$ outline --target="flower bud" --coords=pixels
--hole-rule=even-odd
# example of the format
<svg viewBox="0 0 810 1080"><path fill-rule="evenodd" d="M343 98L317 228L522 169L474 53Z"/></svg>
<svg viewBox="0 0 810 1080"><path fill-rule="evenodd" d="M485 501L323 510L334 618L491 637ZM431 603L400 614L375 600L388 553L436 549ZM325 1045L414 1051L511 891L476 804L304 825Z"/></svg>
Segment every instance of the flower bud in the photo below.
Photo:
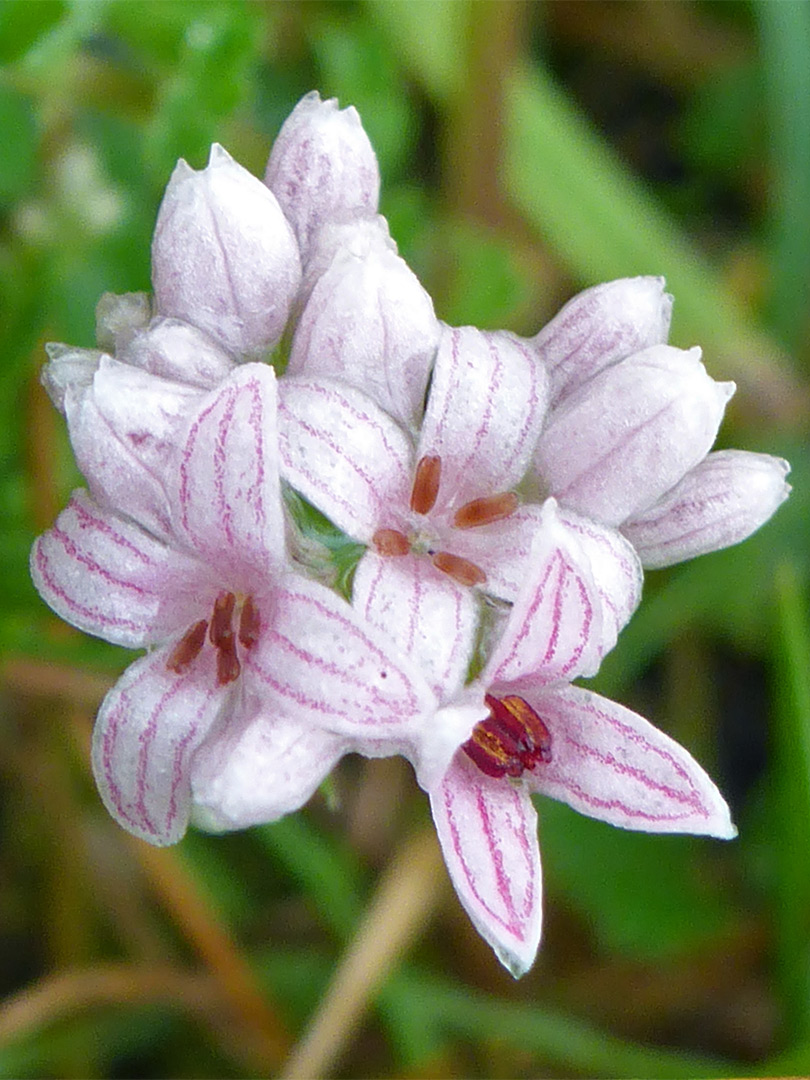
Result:
<svg viewBox="0 0 810 1080"><path fill-rule="evenodd" d="M551 414L539 442L534 462L549 492L563 504L606 525L618 525L649 507L705 457L715 438L727 401L734 390L734 383L718 383L710 378L700 360L700 349L685 351L659 344L608 367L571 393Z"/></svg>
<svg viewBox="0 0 810 1080"><path fill-rule="evenodd" d="M163 378L207 389L212 388L228 376L235 366L233 359L204 333L193 326L178 319L158 318L149 327L135 334L124 348L119 351L117 359Z"/></svg>
<svg viewBox="0 0 810 1080"><path fill-rule="evenodd" d="M96 338L99 348L113 354L130 341L134 335L147 326L152 316L150 296L146 293L134 293L116 294L107 291L101 297L96 307Z"/></svg>
<svg viewBox="0 0 810 1080"><path fill-rule="evenodd" d="M59 343L48 343L45 348L50 361L42 368L41 381L52 402L59 412L65 415L66 411L65 398L73 391L80 393L90 387L102 354L101 350L78 348Z"/></svg>
<svg viewBox="0 0 810 1080"><path fill-rule="evenodd" d="M181 160L173 173L159 211L152 247L154 292L158 314L180 318L204 331L235 356L251 355L273 347L280 339L300 282L300 261L295 237L274 195L258 180L236 163L220 145L213 145L207 168L197 173Z"/></svg>
<svg viewBox="0 0 810 1080"><path fill-rule="evenodd" d="M383 218L347 225L324 228L311 262L323 271L314 281L308 273L304 289L312 285L293 338L288 370L289 374L336 377L365 392L394 417L410 426L419 423L427 382L441 331L430 298L406 263L397 255Z"/></svg>
<svg viewBox="0 0 810 1080"><path fill-rule="evenodd" d="M636 277L616 280L587 289L570 300L552 320L532 339L551 377L552 405L557 404L584 382L612 363L651 346L666 343L671 316L672 297L664 292L664 279L660 277Z"/></svg>
<svg viewBox="0 0 810 1080"><path fill-rule="evenodd" d="M731 450L711 453L650 508L625 523L621 531L635 547L644 565L650 568L664 567L743 541L769 519L791 490L785 479L790 467L785 460L765 454Z"/></svg>
<svg viewBox="0 0 810 1080"><path fill-rule="evenodd" d="M304 261L308 256L314 235L321 226L330 221L342 220L355 215L373 215L377 211L380 183L379 170L375 154L354 107L340 110L336 99L321 101L319 94L314 90L301 100L283 125L272 150L265 173L265 183L275 195L295 231Z"/></svg>

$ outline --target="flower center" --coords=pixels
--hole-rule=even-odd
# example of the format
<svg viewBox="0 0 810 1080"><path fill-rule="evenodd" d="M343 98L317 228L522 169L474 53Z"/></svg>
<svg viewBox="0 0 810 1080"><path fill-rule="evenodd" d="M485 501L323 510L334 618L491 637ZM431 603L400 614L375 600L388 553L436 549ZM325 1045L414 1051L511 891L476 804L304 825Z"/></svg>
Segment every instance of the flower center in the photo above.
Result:
<svg viewBox="0 0 810 1080"><path fill-rule="evenodd" d="M237 641L246 650L251 649L259 637L260 621L258 611L250 595L239 602L238 629L234 632L237 597L233 592L221 592L216 598L210 620L201 620L190 627L171 653L166 663L167 669L179 674L184 673L202 650L207 636L217 653L217 684L223 686L237 679L241 670L237 649Z"/></svg>
<svg viewBox="0 0 810 1080"><path fill-rule="evenodd" d="M374 533L372 542L378 554L388 557L399 557L414 552L427 554L436 568L463 586L483 585L486 581L486 573L474 562L447 551L434 550L420 534L409 536L397 529L381 528ZM454 513L452 523L454 528L464 530L483 526L509 517L518 508L518 496L513 492L503 492L473 500L465 504ZM437 456L423 456L417 464L410 499L410 510L421 516L427 516L433 509L437 500L441 477L441 459Z"/></svg>
<svg viewBox="0 0 810 1080"><path fill-rule="evenodd" d="M485 774L492 777L519 777L527 770L532 771L538 764L551 762L551 735L546 725L528 703L522 698L512 695L499 699L487 694L484 700L490 710L489 716L475 726L469 740L461 748Z"/></svg>

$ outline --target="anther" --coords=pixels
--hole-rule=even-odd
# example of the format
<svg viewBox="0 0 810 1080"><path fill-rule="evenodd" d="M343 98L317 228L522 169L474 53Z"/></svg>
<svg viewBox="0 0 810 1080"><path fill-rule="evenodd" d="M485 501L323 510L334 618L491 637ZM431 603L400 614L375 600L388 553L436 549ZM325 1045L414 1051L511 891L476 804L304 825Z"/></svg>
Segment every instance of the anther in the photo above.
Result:
<svg viewBox="0 0 810 1080"><path fill-rule="evenodd" d="M552 758L552 744L551 735L545 723L525 700L515 695L510 695L500 699L486 694L485 701L490 710L488 718L476 725L469 740L461 747L485 775L496 777L508 776L518 779L526 770L533 771L537 765L550 762Z"/></svg>
<svg viewBox="0 0 810 1080"><path fill-rule="evenodd" d="M238 636L239 641L244 648L250 649L258 639L261 627L259 613L251 597L249 595L241 608Z"/></svg>
<svg viewBox="0 0 810 1080"><path fill-rule="evenodd" d="M372 543L377 553L383 556L404 556L410 552L410 544L407 537L402 533L393 529L381 528L376 531L372 539Z"/></svg>
<svg viewBox="0 0 810 1080"><path fill-rule="evenodd" d="M232 592L221 592L216 599L210 626L210 641L217 648L221 648L224 644L233 639L232 621L236 598Z"/></svg>
<svg viewBox="0 0 810 1080"><path fill-rule="evenodd" d="M240 675L241 667L236 650L236 643L232 633L228 638L223 640L217 647L217 684L223 686L237 679Z"/></svg>
<svg viewBox="0 0 810 1080"><path fill-rule="evenodd" d="M505 492L469 501L457 510L453 519L454 526L461 529L467 529L477 527L507 518L513 514L519 505L518 496L513 492Z"/></svg>
<svg viewBox="0 0 810 1080"><path fill-rule="evenodd" d="M169 656L166 663L167 669L181 675L196 658L199 654L203 646L208 625L207 620L202 620L192 626L181 639Z"/></svg>
<svg viewBox="0 0 810 1080"><path fill-rule="evenodd" d="M437 552L432 557L433 565L439 570L444 573L463 586L472 586L484 584L487 580L485 572L473 562L446 552Z"/></svg>
<svg viewBox="0 0 810 1080"><path fill-rule="evenodd" d="M441 459L437 456L423 456L417 464L411 495L410 504L411 510L422 515L429 513L434 507L438 494L441 472Z"/></svg>

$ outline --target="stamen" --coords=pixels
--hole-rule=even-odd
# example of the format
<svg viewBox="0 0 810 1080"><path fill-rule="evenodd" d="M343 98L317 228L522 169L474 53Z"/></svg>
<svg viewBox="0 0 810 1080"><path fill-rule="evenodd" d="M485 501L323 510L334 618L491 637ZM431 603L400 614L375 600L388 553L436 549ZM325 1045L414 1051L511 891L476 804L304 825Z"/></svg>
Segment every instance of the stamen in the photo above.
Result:
<svg viewBox="0 0 810 1080"><path fill-rule="evenodd" d="M238 637L239 641L245 649L250 649L258 639L261 627L259 614L252 597L248 596L241 609Z"/></svg>
<svg viewBox="0 0 810 1080"><path fill-rule="evenodd" d="M441 459L437 456L423 456L418 463L415 474L410 501L410 508L415 512L423 515L429 513L434 507L438 494L441 472Z"/></svg>
<svg viewBox="0 0 810 1080"><path fill-rule="evenodd" d="M407 555L410 551L410 544L407 537L397 530L384 528L376 530L371 542L379 555L383 556L392 556L397 557Z"/></svg>
<svg viewBox="0 0 810 1080"><path fill-rule="evenodd" d="M489 717L475 726L470 739L461 747L485 775L496 777L508 776L518 779L526 770L533 771L537 765L551 762L551 735L545 723L525 700L515 695L510 695L500 699L486 694L485 701L490 710Z"/></svg>
<svg viewBox="0 0 810 1080"><path fill-rule="evenodd" d="M223 686L237 679L240 675L241 667L236 650L236 643L232 634L217 647L217 684Z"/></svg>
<svg viewBox="0 0 810 1080"><path fill-rule="evenodd" d="M485 583L487 579L484 571L471 561L447 552L438 552L432 556L433 565L439 570L444 573L463 586L473 586Z"/></svg>
<svg viewBox="0 0 810 1080"><path fill-rule="evenodd" d="M199 654L203 646L208 625L207 620L202 620L192 626L181 639L171 653L166 663L166 668L180 675L184 672Z"/></svg>
<svg viewBox="0 0 810 1080"><path fill-rule="evenodd" d="M215 602L210 627L210 640L215 647L219 648L228 641L233 639L232 621L236 598L232 592L221 592Z"/></svg>
<svg viewBox="0 0 810 1080"><path fill-rule="evenodd" d="M512 515L519 505L518 496L513 492L505 492L469 501L458 509L454 515L453 524L459 529L468 529L484 525L507 518Z"/></svg>

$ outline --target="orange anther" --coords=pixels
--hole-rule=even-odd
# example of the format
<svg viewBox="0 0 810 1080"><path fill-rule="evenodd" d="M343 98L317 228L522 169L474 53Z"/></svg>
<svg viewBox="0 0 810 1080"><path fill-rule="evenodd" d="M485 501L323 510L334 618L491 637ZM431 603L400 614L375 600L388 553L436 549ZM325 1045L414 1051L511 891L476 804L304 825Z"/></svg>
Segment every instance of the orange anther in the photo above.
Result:
<svg viewBox="0 0 810 1080"><path fill-rule="evenodd" d="M372 539L372 543L377 553L383 556L404 556L410 552L410 544L407 537L397 530L383 528L377 530Z"/></svg>
<svg viewBox="0 0 810 1080"><path fill-rule="evenodd" d="M259 614L252 597L248 596L243 605L240 616L238 638L243 647L250 649L258 639L261 627Z"/></svg>
<svg viewBox="0 0 810 1080"><path fill-rule="evenodd" d="M438 493L441 473L441 459L437 456L423 456L418 463L415 474L410 501L410 506L413 511L420 514L427 514L434 507Z"/></svg>
<svg viewBox="0 0 810 1080"><path fill-rule="evenodd" d="M206 620L201 620L192 626L181 639L171 653L166 663L166 668L179 674L184 672L199 654L203 646L208 625Z"/></svg>
<svg viewBox="0 0 810 1080"><path fill-rule="evenodd" d="M229 639L233 639L232 621L236 598L232 592L221 592L215 602L210 627L210 639L213 645L218 648Z"/></svg>
<svg viewBox="0 0 810 1080"><path fill-rule="evenodd" d="M486 575L484 571L471 561L447 552L438 552L432 556L433 565L439 570L444 573L463 586L473 586L485 583Z"/></svg>
<svg viewBox="0 0 810 1080"><path fill-rule="evenodd" d="M455 527L462 529L472 528L488 524L511 516L519 505L518 496L512 492L505 492L473 500L465 504L456 511L453 520Z"/></svg>

